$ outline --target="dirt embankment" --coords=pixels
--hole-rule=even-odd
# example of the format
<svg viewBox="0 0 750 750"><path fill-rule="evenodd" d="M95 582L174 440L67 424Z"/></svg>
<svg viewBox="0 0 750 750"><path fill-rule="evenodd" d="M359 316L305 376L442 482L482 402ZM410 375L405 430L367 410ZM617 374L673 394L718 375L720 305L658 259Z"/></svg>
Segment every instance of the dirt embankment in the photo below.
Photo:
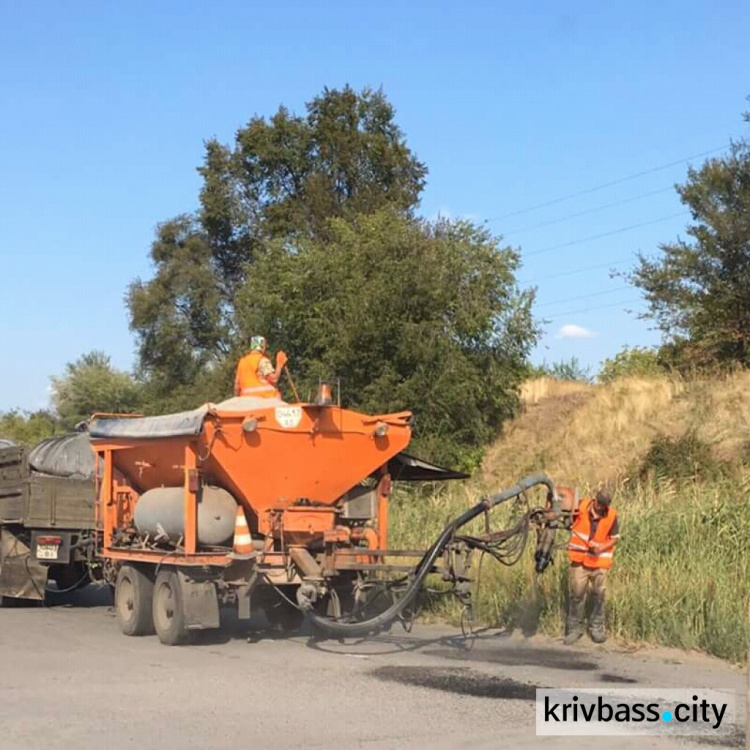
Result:
<svg viewBox="0 0 750 750"><path fill-rule="evenodd" d="M574 483L590 489L600 483L625 482L633 468L639 465L657 439L693 436L706 446L718 461L744 462L750 453L750 372L740 372L721 379L687 381L676 377L630 378L603 385L594 385L543 378L527 382L522 389L523 410L486 454L482 472L482 480L491 486L502 486L528 472L544 469L559 483Z"/></svg>

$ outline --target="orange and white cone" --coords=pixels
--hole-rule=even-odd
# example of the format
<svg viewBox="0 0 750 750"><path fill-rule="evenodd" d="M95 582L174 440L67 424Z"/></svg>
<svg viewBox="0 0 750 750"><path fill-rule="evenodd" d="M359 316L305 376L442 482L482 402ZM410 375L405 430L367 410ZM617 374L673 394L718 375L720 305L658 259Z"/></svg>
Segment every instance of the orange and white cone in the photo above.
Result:
<svg viewBox="0 0 750 750"><path fill-rule="evenodd" d="M235 527L233 545L233 555L236 557L247 557L252 556L254 552L254 548L249 528L243 508L238 505L236 515Z"/></svg>

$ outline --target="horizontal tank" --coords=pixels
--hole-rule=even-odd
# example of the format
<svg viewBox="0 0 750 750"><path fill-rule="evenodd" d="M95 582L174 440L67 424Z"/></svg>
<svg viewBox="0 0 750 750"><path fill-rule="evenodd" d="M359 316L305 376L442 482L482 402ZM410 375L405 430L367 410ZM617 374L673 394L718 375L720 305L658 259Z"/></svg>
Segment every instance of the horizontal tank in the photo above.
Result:
<svg viewBox="0 0 750 750"><path fill-rule="evenodd" d="M146 491L139 499L135 506L134 523L139 532L148 534L153 537L166 536L173 543L184 537L185 496L183 487L161 487ZM234 531L237 503L230 493L219 487L204 486L201 490L197 507L197 540L199 544L211 546L224 545L232 539Z"/></svg>

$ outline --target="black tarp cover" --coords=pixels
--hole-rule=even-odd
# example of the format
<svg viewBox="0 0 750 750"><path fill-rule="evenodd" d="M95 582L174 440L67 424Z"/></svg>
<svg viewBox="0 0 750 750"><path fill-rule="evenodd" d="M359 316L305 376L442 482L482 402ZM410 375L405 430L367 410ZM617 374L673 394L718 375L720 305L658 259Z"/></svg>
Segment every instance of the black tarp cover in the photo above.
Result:
<svg viewBox="0 0 750 750"><path fill-rule="evenodd" d="M78 432L49 438L36 445L29 453L29 464L34 471L55 476L83 479L93 479L95 474L95 458L91 447L89 434L85 432Z"/></svg>

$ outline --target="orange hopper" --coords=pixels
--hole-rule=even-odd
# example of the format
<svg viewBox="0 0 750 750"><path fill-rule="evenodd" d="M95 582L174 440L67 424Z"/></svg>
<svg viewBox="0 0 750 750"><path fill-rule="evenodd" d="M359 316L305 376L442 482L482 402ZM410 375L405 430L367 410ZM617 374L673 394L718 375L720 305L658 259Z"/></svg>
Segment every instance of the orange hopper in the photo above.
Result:
<svg viewBox="0 0 750 750"><path fill-rule="evenodd" d="M369 416L330 404L287 404L279 400L239 397L216 405L207 404L191 412L160 417L131 418L100 416L93 418L90 428L93 450L110 453L114 471L119 472L139 495L160 487L182 487L185 483L185 470L192 463L202 486L218 486L228 491L245 511L253 533L269 534L276 513L282 509L293 509L284 522L285 529L299 535L307 528L316 533L334 526L333 505L361 481L377 472L409 444L411 412ZM311 524L308 518L314 513L319 517Z"/></svg>

